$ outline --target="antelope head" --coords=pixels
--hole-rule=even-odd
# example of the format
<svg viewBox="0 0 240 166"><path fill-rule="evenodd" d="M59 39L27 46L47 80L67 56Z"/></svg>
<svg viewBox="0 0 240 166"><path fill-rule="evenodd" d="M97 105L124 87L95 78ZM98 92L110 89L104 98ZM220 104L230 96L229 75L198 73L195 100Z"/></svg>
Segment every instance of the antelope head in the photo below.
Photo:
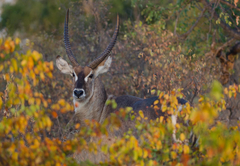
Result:
<svg viewBox="0 0 240 166"><path fill-rule="evenodd" d="M119 16L117 16L117 21L115 30L109 45L107 47L96 59L86 66L80 66L71 49L68 34L68 28L69 10L67 10L67 12L64 25L64 40L66 52L70 61L71 61L72 65L68 64L64 59L59 56L57 56L56 63L57 66L60 71L65 74L69 74L72 76L73 80L73 96L74 102L76 101L80 103L80 104L90 99L92 96L94 92L94 80L101 74L107 72L111 64L112 60L112 59L109 55L116 42L119 29Z"/></svg>

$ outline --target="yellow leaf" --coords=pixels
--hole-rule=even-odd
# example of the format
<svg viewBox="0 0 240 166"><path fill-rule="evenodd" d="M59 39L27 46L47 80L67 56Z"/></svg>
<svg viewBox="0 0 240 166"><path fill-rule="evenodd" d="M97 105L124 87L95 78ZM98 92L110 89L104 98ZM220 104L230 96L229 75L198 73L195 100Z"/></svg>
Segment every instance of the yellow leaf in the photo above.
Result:
<svg viewBox="0 0 240 166"><path fill-rule="evenodd" d="M41 100L38 98L36 98L36 104L39 105L41 104Z"/></svg>
<svg viewBox="0 0 240 166"><path fill-rule="evenodd" d="M47 101L43 101L43 103L44 107L48 107L48 105Z"/></svg>
<svg viewBox="0 0 240 166"><path fill-rule="evenodd" d="M40 78L44 81L45 79L45 77L42 71L40 74Z"/></svg>
<svg viewBox="0 0 240 166"><path fill-rule="evenodd" d="M201 97L198 101L198 102L202 102L203 101L203 97Z"/></svg>
<svg viewBox="0 0 240 166"><path fill-rule="evenodd" d="M171 154L172 159L176 159L177 157L177 156L176 152L172 151Z"/></svg>
<svg viewBox="0 0 240 166"><path fill-rule="evenodd" d="M39 156L38 155L35 159L35 163L38 165L41 161L41 157Z"/></svg>
<svg viewBox="0 0 240 166"><path fill-rule="evenodd" d="M49 65L50 65L50 70L53 71L54 67L52 60Z"/></svg>
<svg viewBox="0 0 240 166"><path fill-rule="evenodd" d="M49 130L52 125L52 122L48 116L46 119L46 126L49 127Z"/></svg>
<svg viewBox="0 0 240 166"><path fill-rule="evenodd" d="M159 110L159 107L156 105L154 105L153 109L154 107L154 110Z"/></svg>
<svg viewBox="0 0 240 166"><path fill-rule="evenodd" d="M162 149L162 143L159 139L156 143L156 148L157 150Z"/></svg>
<svg viewBox="0 0 240 166"><path fill-rule="evenodd" d="M3 70L4 66L2 65L0 65L0 72Z"/></svg>
<svg viewBox="0 0 240 166"><path fill-rule="evenodd" d="M178 130L180 127L179 123L178 123L175 125Z"/></svg>
<svg viewBox="0 0 240 166"><path fill-rule="evenodd" d="M16 45L20 44L21 40L18 38L16 38L15 41Z"/></svg>
<svg viewBox="0 0 240 166"><path fill-rule="evenodd" d="M224 88L224 94L228 94L228 88Z"/></svg>
<svg viewBox="0 0 240 166"><path fill-rule="evenodd" d="M8 149L9 152L12 153L14 152L16 147L15 146L13 143Z"/></svg>
<svg viewBox="0 0 240 166"><path fill-rule="evenodd" d="M165 112L167 110L167 106L165 105L163 105L162 108L162 112Z"/></svg>
<svg viewBox="0 0 240 166"><path fill-rule="evenodd" d="M140 117L143 118L144 118L144 115L142 110L140 110L139 113Z"/></svg>
<svg viewBox="0 0 240 166"><path fill-rule="evenodd" d="M151 89L151 94L153 95L156 91L154 88L152 91Z"/></svg>
<svg viewBox="0 0 240 166"><path fill-rule="evenodd" d="M48 74L47 72L47 76L50 78L53 78L53 76L51 72L50 72Z"/></svg>
<svg viewBox="0 0 240 166"><path fill-rule="evenodd" d="M61 166L61 164L60 163L56 163L56 166Z"/></svg>
<svg viewBox="0 0 240 166"><path fill-rule="evenodd" d="M188 145L184 145L183 150L184 154L188 154L190 150L189 146Z"/></svg>
<svg viewBox="0 0 240 166"><path fill-rule="evenodd" d="M15 45L13 41L11 41L10 44L10 50L12 53L15 49Z"/></svg>
<svg viewBox="0 0 240 166"><path fill-rule="evenodd" d="M36 51L33 51L32 54L33 59L36 61L37 61L43 56L41 54Z"/></svg>
<svg viewBox="0 0 240 166"><path fill-rule="evenodd" d="M162 91L161 93L160 93L158 98L161 99L164 94Z"/></svg>
<svg viewBox="0 0 240 166"><path fill-rule="evenodd" d="M34 68L34 70L35 74L39 74L39 70L36 68Z"/></svg>
<svg viewBox="0 0 240 166"><path fill-rule="evenodd" d="M39 141L36 139L34 139L34 148L38 148L40 145Z"/></svg>
<svg viewBox="0 0 240 166"><path fill-rule="evenodd" d="M160 116L160 123L162 123L164 119L164 117L162 116Z"/></svg>
<svg viewBox="0 0 240 166"><path fill-rule="evenodd" d="M12 159L14 160L18 160L18 153L17 152L13 152L12 155Z"/></svg>
<svg viewBox="0 0 240 166"><path fill-rule="evenodd" d="M149 160L148 164L146 165L150 166L153 166L154 164L153 160Z"/></svg>
<svg viewBox="0 0 240 166"><path fill-rule="evenodd" d="M155 100L154 103L154 105L157 105L159 102L159 100Z"/></svg>
<svg viewBox="0 0 240 166"><path fill-rule="evenodd" d="M138 158L138 154L136 150L133 150L133 158L136 162Z"/></svg>
<svg viewBox="0 0 240 166"><path fill-rule="evenodd" d="M164 97L165 100L168 100L169 99L169 95L167 94L165 94Z"/></svg>
<svg viewBox="0 0 240 166"><path fill-rule="evenodd" d="M12 59L11 62L12 60L12 65L13 67L15 72L17 72L18 68L17 62L16 59Z"/></svg>
<svg viewBox="0 0 240 166"><path fill-rule="evenodd" d="M20 103L20 99L18 98L16 98L13 103L15 105L19 104ZM0 103L0 107L1 109L1 105Z"/></svg>
<svg viewBox="0 0 240 166"><path fill-rule="evenodd" d="M145 148L143 151L143 158L147 158L148 154L148 152Z"/></svg>
<svg viewBox="0 0 240 166"><path fill-rule="evenodd" d="M180 140L183 141L185 140L185 136L182 132L180 135Z"/></svg>
<svg viewBox="0 0 240 166"><path fill-rule="evenodd" d="M138 151L138 155L141 156L143 155L143 150L141 148L137 148L136 151Z"/></svg>
<svg viewBox="0 0 240 166"><path fill-rule="evenodd" d="M30 98L28 101L29 104L32 105L34 104L35 100L35 98Z"/></svg>
<svg viewBox="0 0 240 166"><path fill-rule="evenodd" d="M13 73L14 71L14 69L11 65L10 67L9 70L10 68L10 73Z"/></svg>
<svg viewBox="0 0 240 166"><path fill-rule="evenodd" d="M9 52L11 48L9 39L8 41L7 39L4 43L4 47L6 52L9 53Z"/></svg>
<svg viewBox="0 0 240 166"><path fill-rule="evenodd" d="M2 106L3 102L1 96L0 99L0 109Z"/></svg>
<svg viewBox="0 0 240 166"><path fill-rule="evenodd" d="M66 105L65 104L65 100L63 99L61 99L57 102L62 106Z"/></svg>
<svg viewBox="0 0 240 166"><path fill-rule="evenodd" d="M22 66L25 66L27 64L27 60L23 60L21 63Z"/></svg>
<svg viewBox="0 0 240 166"><path fill-rule="evenodd" d="M38 118L39 114L36 112L34 112L34 117L37 118Z"/></svg>
<svg viewBox="0 0 240 166"><path fill-rule="evenodd" d="M29 75L31 79L32 78L34 81L35 79L35 72L34 74L33 70L31 70Z"/></svg>
<svg viewBox="0 0 240 166"><path fill-rule="evenodd" d="M7 81L11 80L10 79L10 77L8 73L7 72L4 76L4 79Z"/></svg>

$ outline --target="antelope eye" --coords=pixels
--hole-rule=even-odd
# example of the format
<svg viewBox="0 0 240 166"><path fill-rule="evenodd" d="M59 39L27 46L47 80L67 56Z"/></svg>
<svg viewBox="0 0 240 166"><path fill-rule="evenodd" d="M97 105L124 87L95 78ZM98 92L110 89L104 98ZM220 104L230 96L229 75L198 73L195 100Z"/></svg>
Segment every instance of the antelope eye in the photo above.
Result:
<svg viewBox="0 0 240 166"><path fill-rule="evenodd" d="M92 74L88 77L92 79L93 78L93 74Z"/></svg>
<svg viewBox="0 0 240 166"><path fill-rule="evenodd" d="M72 76L75 77L75 75L76 74L72 73Z"/></svg>

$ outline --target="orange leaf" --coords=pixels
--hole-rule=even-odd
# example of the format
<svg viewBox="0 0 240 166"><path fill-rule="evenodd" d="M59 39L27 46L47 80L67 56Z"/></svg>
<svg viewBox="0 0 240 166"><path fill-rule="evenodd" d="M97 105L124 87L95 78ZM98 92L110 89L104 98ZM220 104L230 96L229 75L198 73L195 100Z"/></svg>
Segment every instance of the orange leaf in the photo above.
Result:
<svg viewBox="0 0 240 166"><path fill-rule="evenodd" d="M33 69L34 63L34 62L32 57L29 57L27 64L29 69Z"/></svg>
<svg viewBox="0 0 240 166"><path fill-rule="evenodd" d="M58 116L58 114L54 111L51 113L54 118L57 118Z"/></svg>
<svg viewBox="0 0 240 166"><path fill-rule="evenodd" d="M237 6L238 0L234 0L234 5Z"/></svg>
<svg viewBox="0 0 240 166"><path fill-rule="evenodd" d="M75 126L76 130L77 129L81 126L80 125L78 122Z"/></svg>

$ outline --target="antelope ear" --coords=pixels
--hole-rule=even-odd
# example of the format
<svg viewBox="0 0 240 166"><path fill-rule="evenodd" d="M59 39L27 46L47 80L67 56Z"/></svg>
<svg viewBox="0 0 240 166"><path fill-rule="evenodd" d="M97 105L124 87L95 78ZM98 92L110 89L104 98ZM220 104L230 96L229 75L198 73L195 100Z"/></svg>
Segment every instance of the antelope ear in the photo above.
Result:
<svg viewBox="0 0 240 166"><path fill-rule="evenodd" d="M104 73L108 71L111 65L112 61L112 57L109 56L106 60L99 64L98 67L94 70L94 74L96 78L97 76Z"/></svg>
<svg viewBox="0 0 240 166"><path fill-rule="evenodd" d="M56 65L57 67L61 72L65 74L69 74L72 75L73 71L73 67L70 65L63 59L58 55L56 59Z"/></svg>

